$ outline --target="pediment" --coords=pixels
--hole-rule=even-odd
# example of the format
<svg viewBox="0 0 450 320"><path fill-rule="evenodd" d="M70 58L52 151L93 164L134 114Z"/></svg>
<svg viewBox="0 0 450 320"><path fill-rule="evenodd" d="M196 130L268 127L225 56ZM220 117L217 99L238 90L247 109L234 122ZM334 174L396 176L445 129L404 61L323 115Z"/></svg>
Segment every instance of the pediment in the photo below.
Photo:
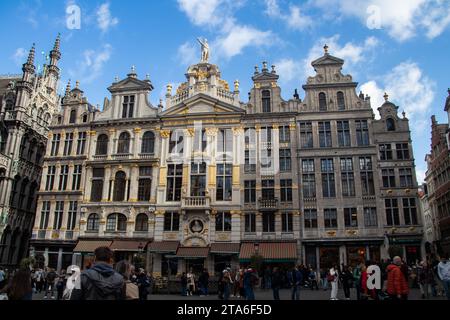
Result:
<svg viewBox="0 0 450 320"><path fill-rule="evenodd" d="M341 59L328 54L327 54L317 59L312 62L312 66L329 65L342 65L344 64L344 60Z"/></svg>
<svg viewBox="0 0 450 320"><path fill-rule="evenodd" d="M115 83L107 89L111 92L121 91L132 90L146 90L150 91L154 89L153 88L152 84L148 81L143 81L136 78L130 77L127 78L119 82Z"/></svg>
<svg viewBox="0 0 450 320"><path fill-rule="evenodd" d="M255 81L265 81L263 80L275 81L279 79L279 76L275 73L266 72L262 72L252 77L252 80Z"/></svg>

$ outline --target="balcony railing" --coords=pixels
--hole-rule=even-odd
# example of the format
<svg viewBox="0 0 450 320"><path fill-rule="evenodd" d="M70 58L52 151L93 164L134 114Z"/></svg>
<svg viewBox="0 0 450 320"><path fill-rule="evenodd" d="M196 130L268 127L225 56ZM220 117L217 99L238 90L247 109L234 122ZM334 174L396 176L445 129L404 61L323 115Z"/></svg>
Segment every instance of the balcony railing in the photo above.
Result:
<svg viewBox="0 0 450 320"><path fill-rule="evenodd" d="M259 199L259 209L262 210L276 210L278 207L278 199L276 198L272 198L274 199Z"/></svg>
<svg viewBox="0 0 450 320"><path fill-rule="evenodd" d="M154 158L155 154L154 156L154 153L143 153L139 154L140 159L149 159Z"/></svg>
<svg viewBox="0 0 450 320"><path fill-rule="evenodd" d="M93 159L96 160L105 160L107 159L107 155L93 155Z"/></svg>
<svg viewBox="0 0 450 320"><path fill-rule="evenodd" d="M210 207L210 198L205 196L192 196L190 197L183 197L182 200L182 207L185 208L206 208Z"/></svg>
<svg viewBox="0 0 450 320"><path fill-rule="evenodd" d="M130 159L131 154L114 154L113 157L114 160L126 160Z"/></svg>

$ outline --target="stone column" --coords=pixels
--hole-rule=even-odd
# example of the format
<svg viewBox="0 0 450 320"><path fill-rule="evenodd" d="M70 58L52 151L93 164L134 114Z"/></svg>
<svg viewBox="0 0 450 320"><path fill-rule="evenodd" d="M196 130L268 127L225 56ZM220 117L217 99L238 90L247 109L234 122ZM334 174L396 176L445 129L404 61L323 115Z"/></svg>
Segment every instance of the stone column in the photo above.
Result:
<svg viewBox="0 0 450 320"><path fill-rule="evenodd" d="M58 251L57 269L57 273L60 273L62 268L63 251L62 247L61 249L60 247Z"/></svg>
<svg viewBox="0 0 450 320"><path fill-rule="evenodd" d="M161 210L157 210L155 213L155 226L154 237L154 241L163 241L164 220L164 216L165 212ZM181 222L180 220L180 224L181 226Z"/></svg>
<svg viewBox="0 0 450 320"><path fill-rule="evenodd" d="M280 211L276 211L275 214L275 231L276 237L277 239L281 239L282 229L282 212Z"/></svg>
<svg viewBox="0 0 450 320"><path fill-rule="evenodd" d="M139 167L136 163L131 166L131 173L129 178L130 188L130 194L129 201L132 202L137 202L138 200L138 194L139 174Z"/></svg>
<svg viewBox="0 0 450 320"><path fill-rule="evenodd" d="M110 200L109 193L109 188L111 177L111 166L107 165L105 168L104 181L102 195L102 202L106 202Z"/></svg>
<svg viewBox="0 0 450 320"><path fill-rule="evenodd" d="M232 216L232 220L231 222L232 226L231 241L234 242L240 242L241 221L241 219L242 211L233 211L231 212Z"/></svg>
<svg viewBox="0 0 450 320"><path fill-rule="evenodd" d="M116 149L117 132L115 129L111 129L107 132L109 132L109 136L108 151L108 158L111 159L111 155L116 154L117 147Z"/></svg>
<svg viewBox="0 0 450 320"><path fill-rule="evenodd" d="M70 162L69 167L68 173L67 190L70 190L75 191L72 188L73 182L74 166L73 162Z"/></svg>
<svg viewBox="0 0 450 320"><path fill-rule="evenodd" d="M262 237L263 225L262 213L261 212L257 212L256 215L256 235L259 239L260 238Z"/></svg>
<svg viewBox="0 0 450 320"><path fill-rule="evenodd" d="M279 126L278 124L274 124L272 128L273 128L272 133L272 156L273 160L272 165L272 169L275 176L275 181L279 180L280 165L279 162L279 146L280 148L279 141Z"/></svg>

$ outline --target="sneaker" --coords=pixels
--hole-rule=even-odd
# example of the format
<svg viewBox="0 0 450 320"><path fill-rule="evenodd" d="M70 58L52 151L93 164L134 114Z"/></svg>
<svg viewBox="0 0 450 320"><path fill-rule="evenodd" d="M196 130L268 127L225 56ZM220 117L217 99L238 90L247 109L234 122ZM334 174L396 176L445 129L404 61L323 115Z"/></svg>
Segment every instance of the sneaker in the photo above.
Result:
<svg viewBox="0 0 450 320"><path fill-rule="evenodd" d="M54 295L53 297L52 295L51 299L55 299Z"/></svg>

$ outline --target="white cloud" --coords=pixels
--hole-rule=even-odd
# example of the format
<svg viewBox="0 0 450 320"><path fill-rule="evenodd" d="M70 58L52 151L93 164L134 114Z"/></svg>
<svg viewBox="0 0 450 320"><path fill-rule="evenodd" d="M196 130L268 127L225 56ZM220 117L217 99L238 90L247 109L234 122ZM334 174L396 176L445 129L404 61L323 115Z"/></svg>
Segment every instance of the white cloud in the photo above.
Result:
<svg viewBox="0 0 450 320"><path fill-rule="evenodd" d="M302 69L301 64L292 59L288 59L287 58L276 61L275 61L274 65L276 66L276 71L280 76L280 83L283 84L288 83L294 80L296 81L300 81L302 80L298 78L302 75Z"/></svg>
<svg viewBox="0 0 450 320"><path fill-rule="evenodd" d="M225 1L221 0L178 0L178 3L181 10L184 11L192 23L198 26L211 25L213 26L221 23L223 18L219 9L220 5Z"/></svg>
<svg viewBox="0 0 450 320"><path fill-rule="evenodd" d="M386 30L390 36L400 42L407 40L415 36L424 29L428 38L432 39L440 35L450 24L450 2L446 0L371 0L370 2L349 0L310 0L309 3L313 6L319 7L325 12L326 16L331 16L336 19L336 14L343 16L357 17L366 26L368 26L368 21L372 21L373 18L377 19L381 28ZM374 8L378 11L368 11L369 8Z"/></svg>
<svg viewBox="0 0 450 320"><path fill-rule="evenodd" d="M27 51L23 48L17 48L15 52L14 53L11 58L12 58L14 62L18 65L20 65L24 63L27 56Z"/></svg>
<svg viewBox="0 0 450 320"><path fill-rule="evenodd" d="M107 32L111 27L116 26L119 22L118 18L112 16L109 6L111 5L108 3L103 3L99 8L96 13L98 26L102 31L103 32Z"/></svg>
<svg viewBox="0 0 450 320"><path fill-rule="evenodd" d="M379 78L379 82L374 80L366 83L361 86L361 90L366 94L371 95L371 103L376 115L378 115L377 108L382 105L384 92L388 93L390 101L399 106L400 112L404 110L409 118L415 120L420 126L420 118L417 117L425 114L431 108L435 93L435 82L424 75L417 63L410 61L405 61L395 67L387 74Z"/></svg>
<svg viewBox="0 0 450 320"><path fill-rule="evenodd" d="M192 42L187 42L183 44L178 48L177 57L179 62L180 61L182 65L190 65L195 63L198 62L199 57L197 56L197 52L198 50L194 45Z"/></svg>
<svg viewBox="0 0 450 320"><path fill-rule="evenodd" d="M101 49L97 50L88 49L83 52L83 60L77 64L77 70L69 70L69 74L72 79L76 79L83 83L91 83L101 75L103 70L104 65L110 60L112 53L112 46L109 44L105 44Z"/></svg>
<svg viewBox="0 0 450 320"><path fill-rule="evenodd" d="M303 30L309 27L313 24L312 18L308 16L303 14L303 10L301 10L299 6L293 5L289 5L289 13L283 13L278 3L278 0L265 0L266 8L265 13L270 17L278 19L284 21L289 28L295 30Z"/></svg>

